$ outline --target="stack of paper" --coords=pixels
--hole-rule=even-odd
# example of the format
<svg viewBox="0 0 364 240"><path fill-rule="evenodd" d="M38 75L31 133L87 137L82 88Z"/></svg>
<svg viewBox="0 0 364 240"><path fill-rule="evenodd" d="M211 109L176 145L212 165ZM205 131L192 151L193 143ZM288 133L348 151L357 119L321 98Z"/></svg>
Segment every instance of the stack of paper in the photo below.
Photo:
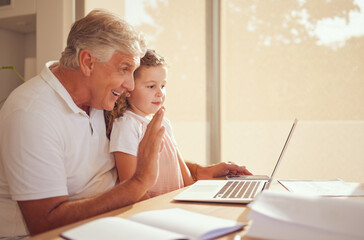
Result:
<svg viewBox="0 0 364 240"><path fill-rule="evenodd" d="M340 179L334 179L332 180L278 180L278 182L284 186L289 191L303 194L308 195L331 196L338 196L342 197L347 196L353 197L364 196L364 183L346 182Z"/></svg>
<svg viewBox="0 0 364 240"><path fill-rule="evenodd" d="M286 239L307 240L305 239L315 240L313 239L322 240L355 240L364 239L363 217L364 215L364 200L329 198L314 196L309 197L287 192L275 192L266 190L253 202L249 204L250 210L248 217L253 222L248 232L248 236L271 239L278 239L282 240Z"/></svg>

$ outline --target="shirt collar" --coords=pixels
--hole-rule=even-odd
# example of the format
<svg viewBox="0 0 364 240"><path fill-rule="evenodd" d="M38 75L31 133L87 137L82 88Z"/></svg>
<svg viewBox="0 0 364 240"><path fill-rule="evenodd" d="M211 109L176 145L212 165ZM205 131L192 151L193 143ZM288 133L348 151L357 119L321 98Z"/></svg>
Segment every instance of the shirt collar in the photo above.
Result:
<svg viewBox="0 0 364 240"><path fill-rule="evenodd" d="M75 113L80 113L80 114L88 116L87 113L76 105L71 96L58 79L52 72L50 69L51 66L55 64L59 64L59 62L57 61L51 61L46 63L40 74L41 78L47 83L48 83L53 90L62 98L70 109ZM92 110L90 107L90 112L91 114Z"/></svg>

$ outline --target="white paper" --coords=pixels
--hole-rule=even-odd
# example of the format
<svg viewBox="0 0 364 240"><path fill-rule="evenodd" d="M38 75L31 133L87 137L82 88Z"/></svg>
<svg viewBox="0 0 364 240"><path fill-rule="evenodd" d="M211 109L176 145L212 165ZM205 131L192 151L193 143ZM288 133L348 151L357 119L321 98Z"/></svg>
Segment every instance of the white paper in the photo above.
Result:
<svg viewBox="0 0 364 240"><path fill-rule="evenodd" d="M105 218L101 218L87 223L78 227L74 228L62 233L61 235L63 238L75 240L96 240L105 239L110 240L131 239L135 240L156 239L164 240L171 239L188 239L182 235L161 229L155 228L125 219L117 217L107 217Z"/></svg>
<svg viewBox="0 0 364 240"><path fill-rule="evenodd" d="M363 238L348 237L347 235L341 234L307 226L303 226L298 224L282 221L272 218L267 218L267 216L254 212L254 214L249 215L249 218L254 219L247 236L262 238L266 239L289 240L353 240L358 240Z"/></svg>
<svg viewBox="0 0 364 240"><path fill-rule="evenodd" d="M248 232L248 236L275 239L329 239L333 240L350 239L364 239L363 221L364 211L364 201L348 199L326 198L314 196L307 196L285 192L275 192L268 190L261 193L255 201L248 205L251 209L248 218L254 221Z"/></svg>
<svg viewBox="0 0 364 240"><path fill-rule="evenodd" d="M286 188L292 192L304 194L308 195L331 196L364 196L364 184L361 183L345 182L339 179L333 180L277 180Z"/></svg>
<svg viewBox="0 0 364 240"><path fill-rule="evenodd" d="M131 217L130 219L148 225L160 228L168 229L168 230L196 238L206 239L210 238L211 234L215 235L217 234L220 236L241 229L246 224L236 222L236 221L224 219L197 213L177 208L167 209L142 212Z"/></svg>
<svg viewBox="0 0 364 240"><path fill-rule="evenodd" d="M172 209L157 210L142 212L134 215L129 219L125 219L117 217L111 217L101 218L87 223L80 226L64 232L60 235L64 238L75 240L93 240L106 239L110 240L117 239L131 239L135 240L154 239L162 240L167 239L211 239L242 229L246 224L234 221L188 211L181 209L176 208Z"/></svg>

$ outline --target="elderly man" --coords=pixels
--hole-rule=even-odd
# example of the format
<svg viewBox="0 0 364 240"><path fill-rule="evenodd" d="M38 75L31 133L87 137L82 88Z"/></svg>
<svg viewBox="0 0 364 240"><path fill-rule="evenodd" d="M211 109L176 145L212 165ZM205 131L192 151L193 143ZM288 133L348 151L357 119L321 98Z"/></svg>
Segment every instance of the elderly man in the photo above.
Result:
<svg viewBox="0 0 364 240"><path fill-rule="evenodd" d="M158 172L158 156L164 130L161 124L165 109L160 109L149 125L138 151L138 165L134 176L128 181L118 184L114 160L108 149L103 110L112 110L116 100L125 91L131 91L134 87L133 71L139 66L140 58L145 54L146 46L142 36L129 25L111 13L101 10L94 10L85 17L74 23L68 37L67 46L58 62L48 62L40 74L22 85L12 92L3 106L0 115L0 238L18 238L39 233L131 204L140 200L149 188L154 185ZM197 178L206 178L235 172L248 173L245 168L232 164L223 163L208 167L203 167L190 164L193 175Z"/></svg>

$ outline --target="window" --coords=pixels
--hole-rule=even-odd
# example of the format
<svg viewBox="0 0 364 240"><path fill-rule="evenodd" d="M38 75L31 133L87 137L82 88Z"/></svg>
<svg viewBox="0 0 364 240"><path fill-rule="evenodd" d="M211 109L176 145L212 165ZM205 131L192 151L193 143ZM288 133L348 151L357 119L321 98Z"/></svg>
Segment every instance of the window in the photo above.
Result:
<svg viewBox="0 0 364 240"><path fill-rule="evenodd" d="M166 115L171 120L179 147L185 159L204 164L212 158L246 164L252 170L264 174L270 174L275 158L271 156L278 156L291 123L295 117L308 121L355 121L364 119L364 68L363 64L364 48L364 1L356 0L329 0L325 1L307 0L286 1L280 0L182 0L125 0L117 3L120 10L128 21L146 34L150 48L154 48L164 56L170 65L167 93ZM212 135L221 150L217 151L209 139ZM218 121L211 123L213 111L217 111ZM210 59L217 56L218 70ZM95 5L91 7L109 6L105 3L101 6ZM214 131L222 134L213 135ZM218 48L213 47L217 41ZM217 99L218 105L212 102Z"/></svg>
<svg viewBox="0 0 364 240"><path fill-rule="evenodd" d="M364 26L364 1L325 1L305 0L289 1L277 0L273 1L221 0L221 106L222 125L222 159L243 163L255 172L270 174L288 133L289 127L295 117L304 121L351 121L364 119L364 65L364 28L359 26Z"/></svg>
<svg viewBox="0 0 364 240"><path fill-rule="evenodd" d="M125 3L125 19L144 33L148 39L149 47L154 49L166 58L169 68L166 103L166 116L171 121L176 140L184 159L203 164L207 162L207 138L206 134L208 127L206 116L206 30L205 1L186 0L182 1L143 1L127 0Z"/></svg>

